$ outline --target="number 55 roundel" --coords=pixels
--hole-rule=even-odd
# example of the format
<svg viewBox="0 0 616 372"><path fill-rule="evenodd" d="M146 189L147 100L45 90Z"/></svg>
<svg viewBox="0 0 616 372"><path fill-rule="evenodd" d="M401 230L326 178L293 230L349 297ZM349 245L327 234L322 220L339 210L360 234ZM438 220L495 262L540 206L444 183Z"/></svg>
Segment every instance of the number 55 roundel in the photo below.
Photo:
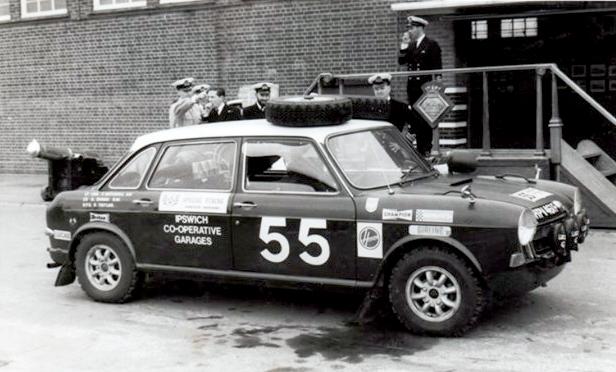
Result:
<svg viewBox="0 0 616 372"><path fill-rule="evenodd" d="M306 247L313 243L318 245L321 250L320 254L316 256L311 255L305 251L298 256L309 265L319 266L327 262L330 256L330 247L328 242L323 236L316 234L309 234L310 229L327 229L327 221L324 219L318 219L306 218L300 220L300 226L298 240ZM273 253L267 249L263 249L260 253L267 260L274 263L280 263L285 261L288 257L290 253L290 247L288 239L280 233L272 232L269 231L271 227L286 227L286 218L282 217L262 217L259 234L259 238L268 245L271 242L277 242L280 247L279 253Z"/></svg>

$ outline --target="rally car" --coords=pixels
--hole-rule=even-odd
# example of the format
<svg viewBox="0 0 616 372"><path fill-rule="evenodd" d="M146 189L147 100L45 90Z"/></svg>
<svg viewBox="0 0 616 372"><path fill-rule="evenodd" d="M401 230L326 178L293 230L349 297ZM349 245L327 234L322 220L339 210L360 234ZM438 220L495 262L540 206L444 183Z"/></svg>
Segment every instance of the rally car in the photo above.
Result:
<svg viewBox="0 0 616 372"><path fill-rule="evenodd" d="M493 294L530 291L560 273L586 235L589 221L582 207L578 189L556 182L512 176L470 177L465 174L440 174L410 146L393 125L382 121L352 119L349 99L323 96L274 99L268 106L267 119L228 122L164 130L139 137L127 153L96 185L59 194L47 208L47 229L53 266L62 266L55 285L69 284L77 277L84 291L96 301L119 303L131 299L143 281L143 273L159 271L190 273L211 277L255 282L316 284L382 291L402 324L412 332L439 335L460 335L474 325Z"/></svg>

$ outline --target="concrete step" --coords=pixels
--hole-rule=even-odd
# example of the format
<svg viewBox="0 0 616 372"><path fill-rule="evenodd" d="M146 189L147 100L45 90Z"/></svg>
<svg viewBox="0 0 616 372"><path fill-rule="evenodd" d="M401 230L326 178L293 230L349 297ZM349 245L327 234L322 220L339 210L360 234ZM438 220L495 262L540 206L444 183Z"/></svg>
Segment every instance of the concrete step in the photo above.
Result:
<svg viewBox="0 0 616 372"><path fill-rule="evenodd" d="M584 151L599 149L592 141L585 140L579 143L576 151L564 141L561 141L562 153L562 161L561 176L563 181L579 187L583 195L582 199L591 219L591 226L595 227L610 228L616 228L616 186L612 180L606 177L606 174L602 173L599 169L613 169L611 165L614 161L602 151L597 160L596 164L592 165L582 156L582 152L589 154L595 151Z"/></svg>

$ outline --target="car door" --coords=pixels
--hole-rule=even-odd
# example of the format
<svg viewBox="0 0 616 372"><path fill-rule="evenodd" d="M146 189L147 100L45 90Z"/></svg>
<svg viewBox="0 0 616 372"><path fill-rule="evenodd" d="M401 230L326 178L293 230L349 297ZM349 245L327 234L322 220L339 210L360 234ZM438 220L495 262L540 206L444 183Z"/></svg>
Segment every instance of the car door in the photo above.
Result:
<svg viewBox="0 0 616 372"><path fill-rule="evenodd" d="M334 178L317 145L309 139L254 139L244 139L242 146L240 178L232 206L234 266L236 270L273 274L320 278L355 279L355 208L351 197L342 189L339 181Z"/></svg>
<svg viewBox="0 0 616 372"><path fill-rule="evenodd" d="M185 267L216 269L231 269L232 261L229 203L236 171L237 141L230 139L219 139L169 143L162 147L148 178L140 190L134 193L132 202L137 210L123 222L138 253L138 261L143 265Z"/></svg>

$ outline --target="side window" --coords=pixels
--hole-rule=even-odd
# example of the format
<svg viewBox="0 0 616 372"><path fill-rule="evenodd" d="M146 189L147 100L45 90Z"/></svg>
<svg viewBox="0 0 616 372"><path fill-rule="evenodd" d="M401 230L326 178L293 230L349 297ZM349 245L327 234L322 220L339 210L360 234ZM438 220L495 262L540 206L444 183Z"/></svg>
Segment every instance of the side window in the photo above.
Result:
<svg viewBox="0 0 616 372"><path fill-rule="evenodd" d="M169 146L165 151L148 185L150 188L167 189L177 189L222 190L227 191L231 190L235 164L236 142L218 142L216 143L208 143L190 144Z"/></svg>
<svg viewBox="0 0 616 372"><path fill-rule="evenodd" d="M156 152L155 148L151 147L143 151L132 159L129 163L124 165L120 171L114 176L113 180L109 183L109 187L113 189L126 188L134 189L138 187L148 168Z"/></svg>
<svg viewBox="0 0 616 372"><path fill-rule="evenodd" d="M312 143L302 140L288 140L284 141L266 140L255 140L244 143L244 162L245 166L244 189L248 191L310 192L337 192L337 186L335 181L322 159L317 152Z"/></svg>

